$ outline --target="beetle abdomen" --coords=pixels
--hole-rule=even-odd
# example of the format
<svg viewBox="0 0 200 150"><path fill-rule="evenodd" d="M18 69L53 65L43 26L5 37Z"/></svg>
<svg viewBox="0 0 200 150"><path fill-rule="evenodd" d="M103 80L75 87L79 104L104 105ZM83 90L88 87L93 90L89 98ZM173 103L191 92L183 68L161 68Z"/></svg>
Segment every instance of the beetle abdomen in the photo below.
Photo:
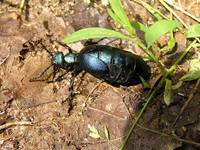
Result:
<svg viewBox="0 0 200 150"><path fill-rule="evenodd" d="M96 77L101 78L106 74L107 74L108 71L107 64L104 64L106 63L96 57L92 56L94 55L86 54L81 54L83 55L79 55L78 58L79 63L79 67L87 72L88 72Z"/></svg>
<svg viewBox="0 0 200 150"><path fill-rule="evenodd" d="M104 45L92 45L84 48L80 53L78 57L79 65L82 69L98 78L103 79L108 82L114 85L132 85L137 84L141 82L139 76L141 76L145 79L148 79L150 75L149 73L149 69L148 65L144 62L142 58L129 52L116 48L110 46Z"/></svg>

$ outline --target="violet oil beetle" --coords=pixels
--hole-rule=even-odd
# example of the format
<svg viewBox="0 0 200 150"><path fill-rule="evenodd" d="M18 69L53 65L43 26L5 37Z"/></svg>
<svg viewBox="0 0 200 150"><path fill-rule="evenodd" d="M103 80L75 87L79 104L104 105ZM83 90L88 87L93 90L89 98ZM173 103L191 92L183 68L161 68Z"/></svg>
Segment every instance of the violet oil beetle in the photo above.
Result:
<svg viewBox="0 0 200 150"><path fill-rule="evenodd" d="M69 89L70 93L67 99L69 100L70 110L72 107L72 101L74 93L73 90L74 81L77 75L82 71L89 73L95 77L108 83L115 86L119 86L121 85L126 86L135 85L141 83L141 77L146 80L150 78L150 68L144 60L139 56L127 51L114 47L106 45L91 44L84 47L79 53L75 52L68 46L62 43L57 42L68 49L70 51L64 55L63 52L56 52L55 54L51 54L52 58L52 64L54 68L62 69L66 70L66 73L70 71L72 74L72 78L70 82L70 86ZM55 81L61 80L65 73L58 78ZM48 67L45 71L49 69Z"/></svg>

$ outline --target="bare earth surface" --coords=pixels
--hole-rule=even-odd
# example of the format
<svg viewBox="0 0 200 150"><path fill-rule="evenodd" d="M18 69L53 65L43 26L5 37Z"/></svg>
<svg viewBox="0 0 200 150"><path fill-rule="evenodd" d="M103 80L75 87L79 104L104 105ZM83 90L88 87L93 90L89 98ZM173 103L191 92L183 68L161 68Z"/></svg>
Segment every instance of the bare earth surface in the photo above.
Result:
<svg viewBox="0 0 200 150"><path fill-rule="evenodd" d="M145 99L150 91L150 89L143 89L141 85L132 86L127 88L117 88L101 81L86 73L86 75L81 74L76 78L75 85L75 90L76 94L73 103L74 106L69 115L66 99L69 93L68 89L71 76L70 72L64 81L59 82L47 83L46 81L38 82L30 82L29 80L38 76L51 64L51 57L44 49L41 44L45 45L48 50L52 52L58 51L67 52L65 48L57 44L54 40L62 41L64 37L80 29L88 27L102 27L119 30L113 22L108 16L106 9L99 1L93 2L88 6L81 0L54 0L50 1L46 0L34 0L28 1L22 14L19 13L20 0L0 0L0 144L1 150L11 150L15 149L32 150L41 149L64 150L118 150L130 125L132 118L137 115L143 105ZM146 111L137 128L132 135L127 146L127 150L196 150L200 148L193 142L200 143L200 93L198 84L195 82L185 82L179 89L173 91L173 102L170 106L166 106L163 100L164 87L153 101ZM137 20L142 22L147 25L151 24L154 18L141 6L133 1L123 0L124 7L131 21ZM176 52L160 56L160 59L166 64L170 66L187 46L185 36L181 33L176 33L175 37L177 41L177 48ZM187 2L183 1L181 6L197 17L200 17L200 4L196 1ZM188 68L187 58L196 57L190 54L178 67L171 78L175 83L184 73ZM103 138L104 134L104 127L108 129L110 136L110 142L102 138L96 139L89 136L90 131L88 126L93 124ZM133 44L123 40L122 48L142 56L144 55L140 48ZM171 126L185 101L192 96L192 101L188 106L174 127ZM150 63L152 75L149 82L153 84L160 74L154 63ZM186 24L196 23L191 18L187 17L179 11L174 11L183 19ZM76 51L80 51L84 43L78 42L69 45ZM163 12L168 12L158 4L160 3L150 2L151 5L159 9ZM159 41L160 45L165 44L166 39L164 38ZM173 136L188 140L189 142L178 139L173 138ZM113 46L119 46L117 41ZM49 72L43 76L48 76Z"/></svg>

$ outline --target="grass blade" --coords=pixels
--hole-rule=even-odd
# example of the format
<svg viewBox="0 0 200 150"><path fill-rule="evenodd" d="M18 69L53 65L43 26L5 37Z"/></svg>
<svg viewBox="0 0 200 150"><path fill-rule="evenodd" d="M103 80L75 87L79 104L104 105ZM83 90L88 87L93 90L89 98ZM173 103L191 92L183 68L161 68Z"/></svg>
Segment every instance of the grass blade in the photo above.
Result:
<svg viewBox="0 0 200 150"><path fill-rule="evenodd" d="M121 20L120 19L111 9L107 9L107 11L110 17L116 22L120 24L121 24Z"/></svg>
<svg viewBox="0 0 200 150"><path fill-rule="evenodd" d="M162 14L156 9L152 7L152 6L145 2L141 0L136 0L136 2L138 2L140 4L152 14L157 20L161 20L161 19L166 17Z"/></svg>
<svg viewBox="0 0 200 150"><path fill-rule="evenodd" d="M135 29L145 32L147 31L148 27L145 26L145 25L138 21L136 21L132 23L132 25Z"/></svg>
<svg viewBox="0 0 200 150"><path fill-rule="evenodd" d="M104 127L104 132L106 140L110 141L108 140L110 140L110 136L109 131L107 127Z"/></svg>
<svg viewBox="0 0 200 150"><path fill-rule="evenodd" d="M129 21L129 19L126 14L122 6L121 0L109 0L111 7L111 8L115 15L119 18L118 23L120 23L120 25L124 27L130 34L135 34L135 33L134 29Z"/></svg>
<svg viewBox="0 0 200 150"><path fill-rule="evenodd" d="M195 38L200 37L200 24L195 24L190 26L189 26L187 34L187 38Z"/></svg>

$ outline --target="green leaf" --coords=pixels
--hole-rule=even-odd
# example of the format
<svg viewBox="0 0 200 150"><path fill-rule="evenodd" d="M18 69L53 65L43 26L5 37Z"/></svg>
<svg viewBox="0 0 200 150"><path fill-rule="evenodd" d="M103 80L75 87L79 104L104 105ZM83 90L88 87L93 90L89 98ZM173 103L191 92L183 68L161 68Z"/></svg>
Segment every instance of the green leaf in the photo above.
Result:
<svg viewBox="0 0 200 150"><path fill-rule="evenodd" d="M137 21L136 21L132 23L132 26L136 29L141 31L146 32L146 30L149 28L147 27L141 23Z"/></svg>
<svg viewBox="0 0 200 150"><path fill-rule="evenodd" d="M111 8L114 13L119 19L118 21L120 22L117 22L121 24L120 25L124 27L130 34L135 34L135 32L132 26L131 27L131 23L130 23L128 18L122 6L121 0L109 0L111 7Z"/></svg>
<svg viewBox="0 0 200 150"><path fill-rule="evenodd" d="M95 133L89 133L89 136L93 138L98 139L100 138L100 135Z"/></svg>
<svg viewBox="0 0 200 150"><path fill-rule="evenodd" d="M120 19L111 9L107 9L108 13L113 20L118 23L121 24L121 20Z"/></svg>
<svg viewBox="0 0 200 150"><path fill-rule="evenodd" d="M150 86L144 79L142 76L139 76L139 77L142 82L143 88L146 89L144 88L149 88Z"/></svg>
<svg viewBox="0 0 200 150"><path fill-rule="evenodd" d="M108 141L110 140L110 135L107 127L104 127L104 132L105 136Z"/></svg>
<svg viewBox="0 0 200 150"><path fill-rule="evenodd" d="M170 32L177 27L180 23L176 20L161 20L159 21L158 21L148 28L146 32L145 33L145 39L148 46L148 47L152 45L155 41L157 41L160 37L168 32Z"/></svg>
<svg viewBox="0 0 200 150"><path fill-rule="evenodd" d="M172 84L171 80L167 79L166 80L165 88L164 97L164 101L167 106L168 106L172 103L171 92L171 88Z"/></svg>
<svg viewBox="0 0 200 150"><path fill-rule="evenodd" d="M172 36L168 42L167 46L166 46L160 50L163 52L166 52L172 50L174 47L176 43L176 41L174 37Z"/></svg>
<svg viewBox="0 0 200 150"><path fill-rule="evenodd" d="M176 90L182 86L183 82L184 81L177 81L179 82L174 85L172 85L172 89L175 90Z"/></svg>
<svg viewBox="0 0 200 150"><path fill-rule="evenodd" d="M94 133L98 133L98 131L95 126L88 124L88 127L90 131Z"/></svg>
<svg viewBox="0 0 200 150"><path fill-rule="evenodd" d="M183 81L188 81L195 80L200 78L200 61L198 59L194 59L190 61L190 68L188 72L182 77L181 78L180 80Z"/></svg>
<svg viewBox="0 0 200 150"><path fill-rule="evenodd" d="M200 70L200 60L198 59L193 59L191 60L190 61L190 71L196 71Z"/></svg>
<svg viewBox="0 0 200 150"><path fill-rule="evenodd" d="M182 77L181 78L180 80L183 81L188 81L195 80L200 78L200 71L193 71L189 72Z"/></svg>
<svg viewBox="0 0 200 150"><path fill-rule="evenodd" d="M64 38L64 43L68 44L69 43L76 42L82 40L97 38L116 38L132 40L133 39L119 32L112 30L104 28L101 28L95 27L93 28L88 28L82 29L76 32L75 32L68 36Z"/></svg>
<svg viewBox="0 0 200 150"><path fill-rule="evenodd" d="M189 26L187 34L187 38L193 38L200 37L200 24L194 24L190 26Z"/></svg>
<svg viewBox="0 0 200 150"><path fill-rule="evenodd" d="M100 138L100 136L98 131L95 127L95 126L88 124L88 127L90 131L89 136L95 138L95 139Z"/></svg>

